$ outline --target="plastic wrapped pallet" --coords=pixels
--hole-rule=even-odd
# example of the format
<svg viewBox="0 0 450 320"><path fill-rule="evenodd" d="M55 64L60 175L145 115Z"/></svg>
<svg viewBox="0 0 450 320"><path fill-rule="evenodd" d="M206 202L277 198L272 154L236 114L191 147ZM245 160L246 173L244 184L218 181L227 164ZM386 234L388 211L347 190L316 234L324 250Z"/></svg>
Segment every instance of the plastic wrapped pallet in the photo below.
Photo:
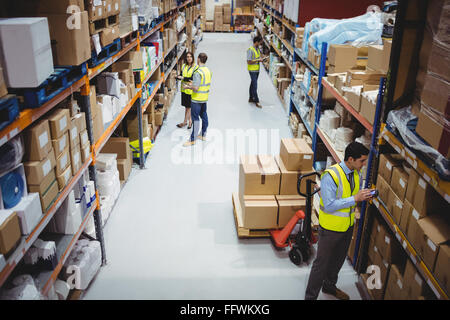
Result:
<svg viewBox="0 0 450 320"><path fill-rule="evenodd" d="M137 12L138 14L139 24L142 25L150 24L155 17L152 5L152 1L146 0L136 0L136 3L138 7Z"/></svg>
<svg viewBox="0 0 450 320"><path fill-rule="evenodd" d="M79 275L73 284L75 289L82 290L86 289L100 268L101 264L101 254L100 243L97 241L86 241L88 242L77 243L64 265L64 269L63 276L67 277L75 271Z"/></svg>
<svg viewBox="0 0 450 320"><path fill-rule="evenodd" d="M138 29L138 7L135 0L121 0L121 7L119 19L120 23L119 28L120 26L120 34L123 35Z"/></svg>
<svg viewBox="0 0 450 320"><path fill-rule="evenodd" d="M12 287L8 289L3 288L1 294L0 299L5 300L41 300L42 297L37 288L31 275L20 275L13 279L12 283Z"/></svg>

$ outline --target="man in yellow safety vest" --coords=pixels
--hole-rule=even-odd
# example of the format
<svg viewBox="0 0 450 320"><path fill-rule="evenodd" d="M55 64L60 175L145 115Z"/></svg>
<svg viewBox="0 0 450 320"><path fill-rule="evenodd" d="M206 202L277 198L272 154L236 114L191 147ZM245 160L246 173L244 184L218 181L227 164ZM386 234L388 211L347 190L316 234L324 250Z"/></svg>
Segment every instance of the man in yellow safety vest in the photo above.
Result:
<svg viewBox="0 0 450 320"><path fill-rule="evenodd" d="M259 35L253 38L253 45L247 51L247 63L249 74L250 74L251 82L249 90L249 102L254 103L259 108L263 108L259 102L259 98L257 92L257 83L259 75L260 66L260 62L261 62L267 58L261 58L260 47L262 43L262 39Z"/></svg>
<svg viewBox="0 0 450 320"><path fill-rule="evenodd" d="M193 75L193 84L185 84L185 88L193 90L191 98L191 114L193 125L192 133L189 141L182 145L186 147L194 145L196 138L206 141L206 134L208 125L207 106L212 74L208 67L205 66L207 59L207 55L204 53L200 53L198 57L198 68ZM200 125L200 117L202 121L202 126L201 135L197 136Z"/></svg>
<svg viewBox="0 0 450 320"><path fill-rule="evenodd" d="M312 266L305 296L305 300L316 300L321 289L324 293L332 295L341 300L348 300L349 296L344 292L336 287L339 272L345 260L352 237L354 222L354 211L357 203L368 200L372 197L371 190L362 188L362 180L360 171L367 161L369 150L358 142L352 142L346 147L344 161L330 167L321 175L319 219L319 239L317 249L317 255Z"/></svg>

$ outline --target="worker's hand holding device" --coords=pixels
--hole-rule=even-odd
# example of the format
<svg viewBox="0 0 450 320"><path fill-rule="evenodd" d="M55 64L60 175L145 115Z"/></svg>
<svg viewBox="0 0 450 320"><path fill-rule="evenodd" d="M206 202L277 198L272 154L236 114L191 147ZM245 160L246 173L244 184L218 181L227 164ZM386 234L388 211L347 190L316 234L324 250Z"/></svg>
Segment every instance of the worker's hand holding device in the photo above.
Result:
<svg viewBox="0 0 450 320"><path fill-rule="evenodd" d="M369 200L377 195L378 191L377 190L367 189L363 189L359 191L354 197L355 202L360 202Z"/></svg>

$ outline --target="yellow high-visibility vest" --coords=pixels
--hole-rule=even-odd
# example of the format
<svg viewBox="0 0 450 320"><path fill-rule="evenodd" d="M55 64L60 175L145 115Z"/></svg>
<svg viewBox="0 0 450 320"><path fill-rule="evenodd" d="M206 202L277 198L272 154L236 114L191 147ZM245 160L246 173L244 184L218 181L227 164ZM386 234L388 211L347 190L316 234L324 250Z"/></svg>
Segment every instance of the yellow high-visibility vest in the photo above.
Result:
<svg viewBox="0 0 450 320"><path fill-rule="evenodd" d="M258 71L260 70L260 66L259 62L255 64L248 64L248 71ZM260 52L260 50L255 48L256 47L251 46L249 49L253 51L254 55L254 60L259 59L261 55Z"/></svg>
<svg viewBox="0 0 450 320"><path fill-rule="evenodd" d="M335 212L325 212L322 197L320 198L319 219L319 224L323 229L339 232L346 232L350 227L354 225L354 211L356 204L352 207L341 209ZM331 175L337 187L336 195L337 199L347 198L356 195L360 189L360 178L359 174L355 169L353 173L354 177L354 189L352 190L347 176L342 168L338 163L329 168L322 174L321 178L328 173Z"/></svg>
<svg viewBox="0 0 450 320"><path fill-rule="evenodd" d="M187 64L183 64L182 69L182 75L184 78L188 78L192 77L193 73L198 69L198 65L197 65L194 63L190 68ZM191 95L192 95L192 89L183 89L180 91L186 94ZM183 85L187 83L187 81L182 80L182 89L183 87Z"/></svg>
<svg viewBox="0 0 450 320"><path fill-rule="evenodd" d="M201 82L198 91L193 91L191 98L193 100L191 101L204 102L208 101L209 92L210 88L212 74L210 70L205 66L203 66L198 68L195 72L199 73L201 76Z"/></svg>

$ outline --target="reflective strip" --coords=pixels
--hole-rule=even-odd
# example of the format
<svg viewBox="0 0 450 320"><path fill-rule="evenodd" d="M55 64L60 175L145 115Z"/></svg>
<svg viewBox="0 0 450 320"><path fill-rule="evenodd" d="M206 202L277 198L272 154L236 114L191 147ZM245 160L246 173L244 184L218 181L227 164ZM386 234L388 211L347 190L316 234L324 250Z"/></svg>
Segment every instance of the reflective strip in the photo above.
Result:
<svg viewBox="0 0 450 320"><path fill-rule="evenodd" d="M344 212L338 211L331 213L326 212L323 206L324 205L319 205L320 210L324 211L323 212L323 213L340 217L348 218L349 217L351 213L349 212ZM345 210L344 208L343 210Z"/></svg>
<svg viewBox="0 0 450 320"><path fill-rule="evenodd" d="M209 93L209 89L208 91L195 91L198 93Z"/></svg>

